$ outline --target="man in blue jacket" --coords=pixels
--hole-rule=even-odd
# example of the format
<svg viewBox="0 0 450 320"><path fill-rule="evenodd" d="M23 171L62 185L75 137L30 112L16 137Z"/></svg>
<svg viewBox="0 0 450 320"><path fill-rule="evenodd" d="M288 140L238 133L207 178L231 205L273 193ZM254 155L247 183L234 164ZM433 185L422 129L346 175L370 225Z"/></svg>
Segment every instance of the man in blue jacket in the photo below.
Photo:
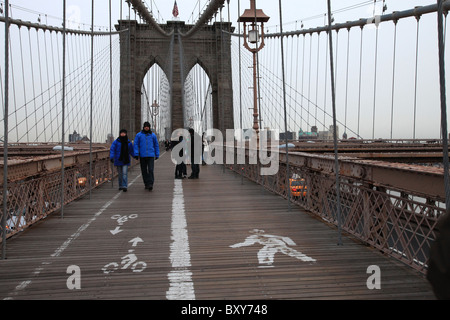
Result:
<svg viewBox="0 0 450 320"><path fill-rule="evenodd" d="M150 129L150 123L145 121L142 131L137 134L134 141L134 155L140 158L140 163L143 180L146 189L153 190L154 178L154 161L159 159L160 154L158 141L156 136Z"/></svg>
<svg viewBox="0 0 450 320"><path fill-rule="evenodd" d="M131 162L130 156L134 158L134 149L132 144L127 135L127 131L123 128L120 132L120 136L112 143L110 150L110 160L118 170L119 190L123 190L123 192L126 192L128 187L128 168Z"/></svg>

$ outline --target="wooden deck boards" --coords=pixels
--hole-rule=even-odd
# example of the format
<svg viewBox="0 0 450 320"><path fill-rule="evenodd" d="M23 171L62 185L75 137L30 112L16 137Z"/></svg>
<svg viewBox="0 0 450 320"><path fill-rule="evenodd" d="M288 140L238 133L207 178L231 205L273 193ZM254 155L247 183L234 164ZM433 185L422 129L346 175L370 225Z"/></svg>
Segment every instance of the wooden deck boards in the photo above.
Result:
<svg viewBox="0 0 450 320"><path fill-rule="evenodd" d="M215 166L200 166L200 180L182 180L182 185L189 246L190 264L187 268L191 274L196 300L266 299L435 299L432 290L424 277L409 267L347 237L343 238L344 246L337 246L337 230L294 206L288 212L287 201L246 180L241 185L241 178L234 173ZM164 300L170 285L168 274L175 269L170 260L170 250L173 239L171 230L174 193L174 166L170 161L169 154L165 154L156 164L155 190L151 192L144 190L138 166L130 171L129 181L133 182L126 194L107 184L92 192L92 199L87 196L66 206L63 220L57 213L7 241L7 260L0 261L0 299L145 299ZM255 229L264 230L264 234L290 238L295 244L288 247L315 259L315 262L305 262L279 252L275 254L273 264L269 266L258 263L258 253L264 246L258 243L234 248L229 246L244 242ZM120 264L121 258L130 253L135 254L139 260L148 266L141 272L133 272L131 267L106 274L101 269L113 261ZM366 272L369 265L378 265L381 270L381 290L369 290L365 284L369 276ZM66 282L68 278L67 267L77 265L81 271L81 290L68 290ZM119 226L113 215L129 216L128 220ZM137 237L143 240L134 247L131 241ZM115 236L109 231L120 230Z"/></svg>

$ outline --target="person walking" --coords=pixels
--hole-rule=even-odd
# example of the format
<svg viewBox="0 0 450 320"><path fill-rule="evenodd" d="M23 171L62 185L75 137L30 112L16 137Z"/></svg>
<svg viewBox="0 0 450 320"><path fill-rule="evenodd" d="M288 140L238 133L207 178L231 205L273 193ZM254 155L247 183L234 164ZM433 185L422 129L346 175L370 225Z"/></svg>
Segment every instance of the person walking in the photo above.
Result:
<svg viewBox="0 0 450 320"><path fill-rule="evenodd" d="M206 133L204 132L203 131L202 138L202 165L206 165L205 150L206 150L208 146L208 142L206 137Z"/></svg>
<svg viewBox="0 0 450 320"><path fill-rule="evenodd" d="M114 165L117 169L118 172L119 190L122 190L123 192L127 192L128 184L128 168L131 162L131 158L129 157L134 157L134 149L132 144L127 135L127 130L122 129L118 138L115 140L113 142L110 149L110 160Z"/></svg>
<svg viewBox="0 0 450 320"><path fill-rule="evenodd" d="M179 144L183 147L182 148L179 152L178 157L179 155L179 159L176 160L177 162L175 170L175 179L182 179L186 178L187 174L186 166L185 161L185 157L186 143L183 139L183 138L182 134L179 138L179 140L175 145Z"/></svg>
<svg viewBox="0 0 450 320"><path fill-rule="evenodd" d="M146 189L152 191L154 183L154 161L159 159L160 153L158 141L156 135L151 131L149 122L145 122L143 126L143 130L136 135L134 142L134 152L135 156L139 157L141 170L144 184Z"/></svg>
<svg viewBox="0 0 450 320"><path fill-rule="evenodd" d="M202 140L199 134L195 133L194 129L190 128L189 130L190 136L190 143L189 145L190 147L189 151L191 164L192 172L188 179L199 179L199 175L200 169L199 164L202 163L201 151L202 149Z"/></svg>

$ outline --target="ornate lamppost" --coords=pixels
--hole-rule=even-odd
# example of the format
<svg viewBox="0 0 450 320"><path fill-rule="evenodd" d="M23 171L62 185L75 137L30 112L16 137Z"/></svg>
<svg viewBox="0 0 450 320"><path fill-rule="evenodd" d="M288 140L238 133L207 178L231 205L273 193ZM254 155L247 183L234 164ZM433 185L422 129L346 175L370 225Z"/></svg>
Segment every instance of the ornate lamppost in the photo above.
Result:
<svg viewBox="0 0 450 320"><path fill-rule="evenodd" d="M239 17L238 22L242 22L244 25L244 47L248 50L253 53L253 81L254 83L253 88L254 96L253 117L254 119L253 128L256 133L259 145L259 134L257 93L258 95L257 80L257 53L265 46L264 39L264 23L271 19L260 9L256 9L256 0L250 0L250 9L246 9L243 14ZM248 32L247 29L247 23L248 25Z"/></svg>

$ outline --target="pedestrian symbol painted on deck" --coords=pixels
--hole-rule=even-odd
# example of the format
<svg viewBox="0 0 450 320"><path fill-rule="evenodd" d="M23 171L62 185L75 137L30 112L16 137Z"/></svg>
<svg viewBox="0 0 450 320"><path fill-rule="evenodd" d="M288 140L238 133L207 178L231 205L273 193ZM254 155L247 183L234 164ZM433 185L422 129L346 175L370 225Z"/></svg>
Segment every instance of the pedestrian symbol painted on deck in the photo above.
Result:
<svg viewBox="0 0 450 320"><path fill-rule="evenodd" d="M302 261L307 262L316 262L316 259L310 257L298 251L293 249L288 246L296 246L295 242L288 237L284 237L280 236L265 234L264 230L255 229L249 232L252 234L243 242L235 244L230 246L232 248L237 248L259 244L263 246L259 251L257 255L260 266L258 267L273 267L274 258L275 254L279 252Z"/></svg>

